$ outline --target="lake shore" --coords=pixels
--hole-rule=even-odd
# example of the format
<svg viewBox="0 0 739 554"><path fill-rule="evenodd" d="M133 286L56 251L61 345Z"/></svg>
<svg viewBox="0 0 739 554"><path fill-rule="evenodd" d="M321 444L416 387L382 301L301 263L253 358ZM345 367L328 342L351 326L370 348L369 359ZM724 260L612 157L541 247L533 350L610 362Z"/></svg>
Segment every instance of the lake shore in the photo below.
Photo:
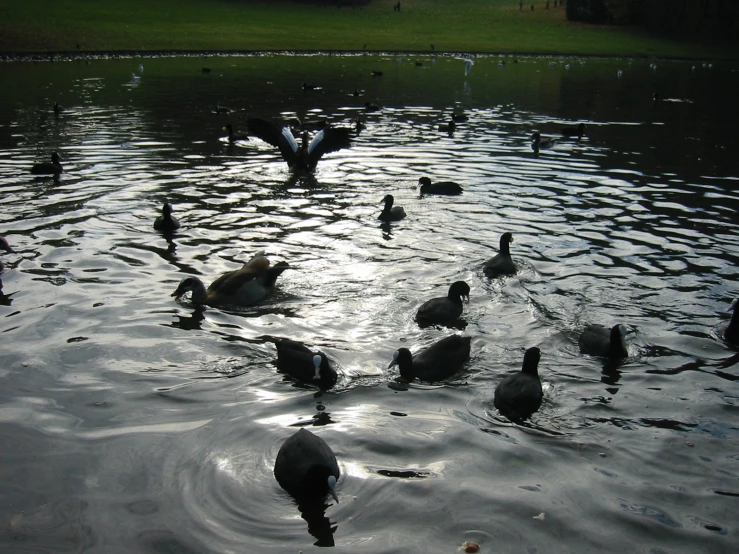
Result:
<svg viewBox="0 0 739 554"><path fill-rule="evenodd" d="M28 0L22 3L8 3L0 8L0 55L6 60L95 56L230 55L256 55L262 53L386 53L410 55L463 53L492 55L565 56L733 60L739 60L739 45L729 43L682 40L652 35L639 28L597 25L568 21L562 6L545 10L543 1L528 2L534 9L521 9L515 0L473 0L454 4L438 0L404 2L402 11L395 11L393 0L376 0L360 6L338 8L334 5L259 1L225 2L218 0L138 0L99 2L80 0L51 4L42 0Z"/></svg>

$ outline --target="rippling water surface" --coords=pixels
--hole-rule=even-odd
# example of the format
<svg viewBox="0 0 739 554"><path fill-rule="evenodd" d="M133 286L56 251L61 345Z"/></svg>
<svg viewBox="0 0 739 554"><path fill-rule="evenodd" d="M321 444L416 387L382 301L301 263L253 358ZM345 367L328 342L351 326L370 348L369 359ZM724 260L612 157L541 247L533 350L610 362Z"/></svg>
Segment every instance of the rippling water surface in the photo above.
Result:
<svg viewBox="0 0 739 554"><path fill-rule="evenodd" d="M454 552L466 539L480 543L482 552L735 552L739 498L739 355L720 339L730 301L737 296L739 169L737 66L619 60L477 59L467 77L461 59L319 56L145 59L138 83L131 80L141 59L0 64L4 92L0 110L0 230L17 252L4 254L0 311L0 549L8 552L203 553L312 551L316 544L347 552ZM227 122L244 130L247 116L318 118L349 126L366 101L380 105L350 148L324 157L313 180L293 179L274 148L253 139L229 146L222 128ZM454 280L466 280L473 290L464 316L473 354L464 371L447 383L399 385L388 363L400 345L415 350L455 330L418 327L412 317L425 299L443 295ZM331 445L340 463L339 504L297 505L277 484L271 472L279 445L300 426L307 426ZM184 274L199 275L207 283L261 251L290 264L272 297L252 308L204 309L170 296ZM513 425L492 407L493 391L502 377L520 368L524 349L539 345L546 401L527 425ZM342 373L336 389L325 393L293 383L275 370L276 337L299 339L329 354ZM628 327L629 358L615 369L578 353L577 334L588 323ZM505 231L513 232L517 276L490 280L479 270ZM534 129L555 136L561 124L585 121L586 135L534 154L528 140ZM420 197L416 181L423 175L464 185L460 197ZM152 221L168 198L184 226L169 240L153 231ZM66 171L59 179L29 175L30 165L60 151ZM380 200L390 192L409 215L401 223L379 224ZM451 137L437 130L457 105L470 117ZM217 104L231 107L231 115L214 115ZM651 102L653 92L680 102ZM302 92L304 81L323 90ZM55 117L54 101L67 108Z"/></svg>

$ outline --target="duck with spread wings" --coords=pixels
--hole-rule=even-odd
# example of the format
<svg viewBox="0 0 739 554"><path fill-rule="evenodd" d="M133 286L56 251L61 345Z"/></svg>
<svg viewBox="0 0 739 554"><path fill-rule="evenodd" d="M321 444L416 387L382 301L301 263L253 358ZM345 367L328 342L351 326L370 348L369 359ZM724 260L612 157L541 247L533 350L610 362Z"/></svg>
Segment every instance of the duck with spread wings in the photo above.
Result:
<svg viewBox="0 0 739 554"><path fill-rule="evenodd" d="M309 136L307 132L303 131L300 144L294 136L289 126L274 123L266 120L251 117L247 122L248 133L279 149L283 158L292 171L312 173L315 169L319 160L325 154L349 147L352 129L346 128L338 128L327 126L322 129L309 141Z"/></svg>

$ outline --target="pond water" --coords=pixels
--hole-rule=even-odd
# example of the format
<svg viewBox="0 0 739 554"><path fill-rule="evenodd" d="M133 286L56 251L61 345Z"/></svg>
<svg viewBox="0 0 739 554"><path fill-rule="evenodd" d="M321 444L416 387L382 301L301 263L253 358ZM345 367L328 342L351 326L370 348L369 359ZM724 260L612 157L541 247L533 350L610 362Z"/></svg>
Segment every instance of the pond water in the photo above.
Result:
<svg viewBox="0 0 739 554"><path fill-rule="evenodd" d="M0 230L17 253L4 253L0 310L0 551L9 552L201 553L306 552L325 546L352 553L455 552L464 541L478 542L482 552L735 552L739 501L739 354L720 339L737 284L739 183L738 66L690 62L478 57L467 76L461 58L374 56L158 57L154 58L2 63L3 100L0 104ZM348 127L359 112L367 123L350 148L325 156L312 179L294 179L275 149L255 139L229 144L222 129L227 122L243 130L248 116L322 118ZM271 471L281 443L303 425L330 443L342 468L336 502L299 506L277 484ZM272 297L250 308L203 308L170 296L183 276L194 273L208 283L260 252L289 264ZM455 331L472 337L472 355L463 372L444 383L401 385L388 365L397 347L417 349ZM491 405L496 384L521 365L524 349L539 346L545 397L541 410L522 426L510 423ZM337 388L323 393L278 374L274 342L285 336L323 350L341 370ZM414 312L425 299L442 296L456 279L472 287L463 330L416 326ZM615 368L578 352L577 335L589 323L626 325L629 357ZM498 238L510 230L517 276L488 280L479 266L498 251ZM563 123L586 122L586 135L534 153L529 138L535 129L553 137ZM465 192L459 197L420 197L416 181L423 176L460 182ZM159 235L151 226L166 199L183 225L172 238ZM59 178L31 176L29 168L58 150L65 170ZM381 198L390 192L408 215L400 223L380 224ZM437 130L457 106L469 116L451 136ZM364 102L378 104L380 111L363 114ZM652 103L652 93L681 101ZM234 110L228 115L213 114L218 104ZM323 87L303 92L303 82ZM67 109L56 117L55 101Z"/></svg>

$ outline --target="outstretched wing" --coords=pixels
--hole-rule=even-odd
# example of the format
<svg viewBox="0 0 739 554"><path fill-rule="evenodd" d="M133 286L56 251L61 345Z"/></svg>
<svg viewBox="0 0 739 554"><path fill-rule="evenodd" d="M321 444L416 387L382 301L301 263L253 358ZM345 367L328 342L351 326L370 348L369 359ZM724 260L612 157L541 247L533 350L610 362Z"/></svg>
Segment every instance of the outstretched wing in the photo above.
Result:
<svg viewBox="0 0 739 554"><path fill-rule="evenodd" d="M351 142L350 138L352 130L348 128L336 128L328 127L317 133L308 146L308 166L310 170L313 170L322 156L327 153L333 152L350 146Z"/></svg>
<svg viewBox="0 0 739 554"><path fill-rule="evenodd" d="M258 138L279 149L284 160L292 167L298 160L298 144L287 126L283 127L266 120L255 118L250 118L246 121L249 134Z"/></svg>

